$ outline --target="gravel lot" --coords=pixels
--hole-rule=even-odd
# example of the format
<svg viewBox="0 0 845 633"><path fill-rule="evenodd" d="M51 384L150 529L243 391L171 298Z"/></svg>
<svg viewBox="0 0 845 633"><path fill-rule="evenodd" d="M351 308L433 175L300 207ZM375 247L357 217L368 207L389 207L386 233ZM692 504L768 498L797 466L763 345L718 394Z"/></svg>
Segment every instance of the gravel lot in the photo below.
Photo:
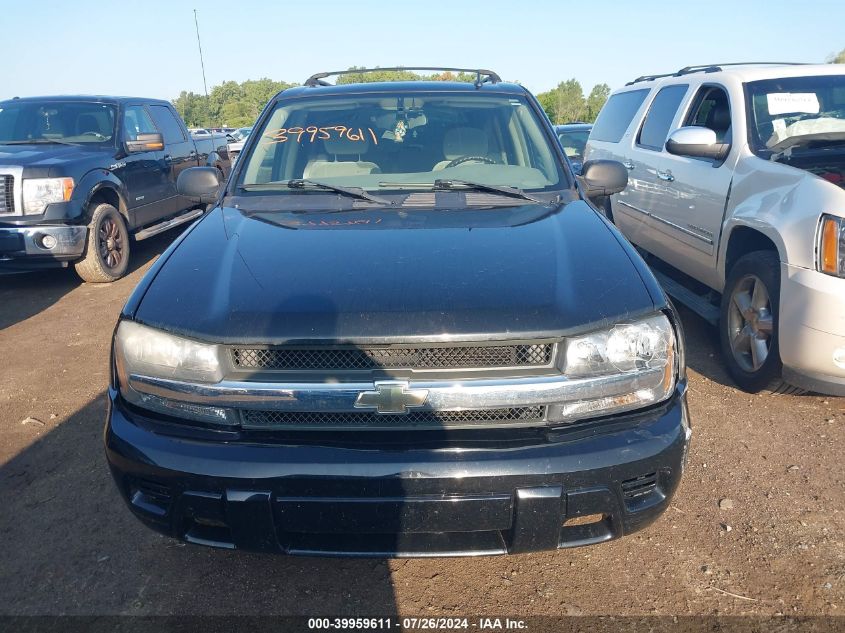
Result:
<svg viewBox="0 0 845 633"><path fill-rule="evenodd" d="M0 614L400 614L407 615L675 614L836 615L845 613L845 479L841 449L845 435L845 398L752 396L736 391L720 366L715 330L689 312L683 312L689 352L693 441L688 470L672 507L651 527L630 537L590 548L498 558L410 560L346 560L270 557L184 546L145 529L122 504L106 467L101 441L110 336L119 310L141 275L174 237L170 234L139 244L134 254L137 267L127 278L110 285L85 285L69 270L0 277L0 538Z"/></svg>

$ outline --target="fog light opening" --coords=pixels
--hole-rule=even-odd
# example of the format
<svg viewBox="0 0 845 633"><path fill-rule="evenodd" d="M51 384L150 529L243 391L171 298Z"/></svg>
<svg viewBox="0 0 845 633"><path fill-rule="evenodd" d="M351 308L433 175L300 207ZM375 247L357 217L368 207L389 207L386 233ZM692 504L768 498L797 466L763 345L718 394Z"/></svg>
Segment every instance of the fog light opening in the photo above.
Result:
<svg viewBox="0 0 845 633"><path fill-rule="evenodd" d="M40 237L39 242L41 247L48 250L51 250L57 246L57 239L52 235L44 235Z"/></svg>

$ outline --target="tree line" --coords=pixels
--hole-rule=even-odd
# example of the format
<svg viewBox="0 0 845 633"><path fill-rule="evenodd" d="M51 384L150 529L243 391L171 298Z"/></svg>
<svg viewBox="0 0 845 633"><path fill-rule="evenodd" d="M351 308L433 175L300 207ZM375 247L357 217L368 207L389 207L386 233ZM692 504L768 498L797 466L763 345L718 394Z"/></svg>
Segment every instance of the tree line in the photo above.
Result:
<svg viewBox="0 0 845 633"><path fill-rule="evenodd" d="M252 125L266 103L280 91L298 84L264 78L257 80L248 80L243 82L227 81L213 87L208 96L184 91L172 102L189 127L213 127L224 126L239 127ZM596 84L586 96L580 83L574 78L560 82L554 89L535 95L553 124L559 124L576 121L593 122L609 96L611 89L606 83ZM373 72L350 73L338 76L338 84L384 81L413 81L417 80L474 82L477 76L473 73L440 72L427 75L405 70L377 70ZM829 63L845 63L845 48L838 53L827 58ZM354 65L349 71L362 70Z"/></svg>
<svg viewBox="0 0 845 633"><path fill-rule="evenodd" d="M267 102L280 91L298 84L264 78L242 82L228 81L213 87L208 96L183 90L173 103L179 113L189 127L239 127L252 125ZM593 122L607 98L611 88L605 83L595 85L586 97L580 83L574 78L560 83L553 89L536 96L553 124L575 121ZM448 71L430 74L423 74L402 70L398 71L378 70L373 72L339 75L337 84L384 81L453 81L472 82L477 79L474 73L454 73ZM350 67L351 72L358 67Z"/></svg>

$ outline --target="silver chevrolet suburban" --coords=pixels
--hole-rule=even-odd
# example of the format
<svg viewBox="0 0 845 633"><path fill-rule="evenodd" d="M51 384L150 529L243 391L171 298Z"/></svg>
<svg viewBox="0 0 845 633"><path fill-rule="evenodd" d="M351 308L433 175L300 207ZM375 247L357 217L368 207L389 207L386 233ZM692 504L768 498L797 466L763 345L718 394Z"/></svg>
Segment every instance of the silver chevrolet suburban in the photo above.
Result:
<svg viewBox="0 0 845 633"><path fill-rule="evenodd" d="M808 390L845 396L845 65L756 64L723 64L687 67L671 74L642 76L613 93L596 120L586 148L585 159L616 159L629 169L629 187L604 201L605 213L638 248L653 257L669 294L719 325L723 357L733 379L746 391L798 392Z"/></svg>

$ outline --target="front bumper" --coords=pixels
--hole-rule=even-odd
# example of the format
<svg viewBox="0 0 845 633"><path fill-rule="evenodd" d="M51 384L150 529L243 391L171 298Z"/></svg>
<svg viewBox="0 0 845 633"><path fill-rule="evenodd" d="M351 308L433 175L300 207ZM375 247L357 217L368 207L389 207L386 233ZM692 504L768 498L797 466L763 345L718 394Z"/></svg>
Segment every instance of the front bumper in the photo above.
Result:
<svg viewBox="0 0 845 633"><path fill-rule="evenodd" d="M7 268L17 268L40 267L46 265L57 264L78 259L84 251L88 230L86 226L76 226L35 225L31 226L0 226L0 266ZM47 235L55 239L55 246L48 248L44 246L44 239Z"/></svg>
<svg viewBox="0 0 845 633"><path fill-rule="evenodd" d="M779 327L779 348L784 367L784 377L796 386L831 395L845 396L845 280L803 268L782 264Z"/></svg>
<svg viewBox="0 0 845 633"><path fill-rule="evenodd" d="M328 442L223 442L166 435L154 420L129 413L117 394L111 390L105 439L107 457L119 490L133 513L152 529L189 542L225 548L304 555L395 557L517 553L593 544L616 538L649 525L665 510L680 481L690 436L684 382L669 402L654 409L546 434L531 443L430 447L410 441L405 446L378 448Z"/></svg>

